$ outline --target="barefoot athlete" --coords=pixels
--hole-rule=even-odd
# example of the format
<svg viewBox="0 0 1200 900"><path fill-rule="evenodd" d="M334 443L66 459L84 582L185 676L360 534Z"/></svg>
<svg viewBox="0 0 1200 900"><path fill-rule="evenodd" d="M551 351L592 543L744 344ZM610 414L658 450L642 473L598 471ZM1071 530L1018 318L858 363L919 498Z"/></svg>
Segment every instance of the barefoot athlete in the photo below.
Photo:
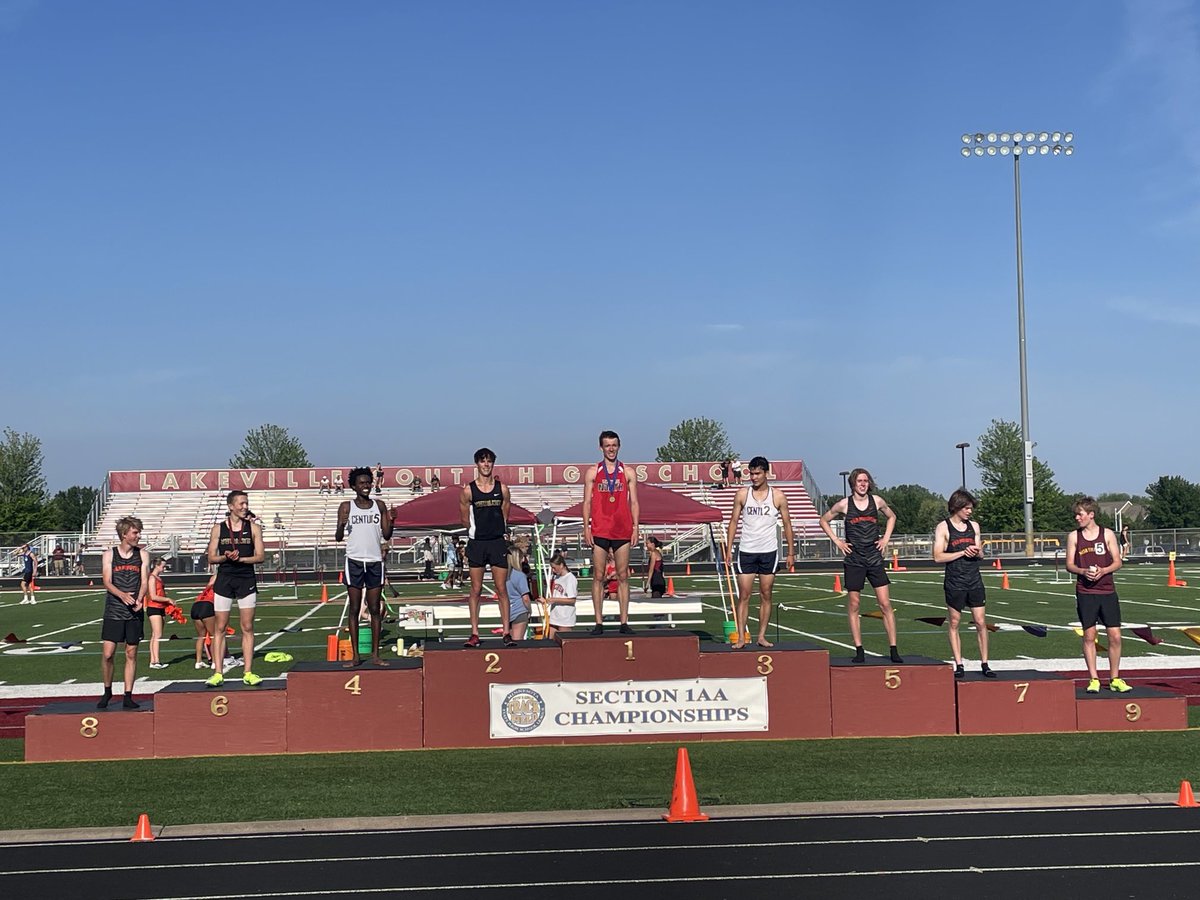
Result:
<svg viewBox="0 0 1200 900"><path fill-rule="evenodd" d="M370 468L362 467L350 471L349 482L354 498L339 505L335 542L346 541L345 580L348 596L348 618L353 658L345 663L346 669L362 664L359 649L359 619L365 593L366 605L370 618L371 647L370 661L373 666L387 667L387 663L380 658L381 598L384 576L383 541L391 539L393 527L385 502L371 497L373 478Z"/></svg>

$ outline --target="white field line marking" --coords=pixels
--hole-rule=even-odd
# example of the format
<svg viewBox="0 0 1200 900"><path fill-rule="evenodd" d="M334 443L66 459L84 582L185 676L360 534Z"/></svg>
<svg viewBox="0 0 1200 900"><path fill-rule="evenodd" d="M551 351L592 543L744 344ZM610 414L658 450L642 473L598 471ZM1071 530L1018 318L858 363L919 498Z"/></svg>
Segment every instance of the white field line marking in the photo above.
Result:
<svg viewBox="0 0 1200 900"><path fill-rule="evenodd" d="M594 879L567 881L505 882L490 884L464 884L421 886L398 886L309 891L293 891L246 893L227 895L210 894L155 898L155 900L226 900L313 896L326 897L359 894L407 893L521 888L526 889L590 886L702 883L738 879L761 881L833 878L854 878L908 875L993 874L1024 872L1036 872L1160 868L1200 868L1198 861L1098 864L1077 864L1050 866L969 867L929 869L870 870L866 871L762 874L758 873L729 873L719 875L624 879Z"/></svg>
<svg viewBox="0 0 1200 900"><path fill-rule="evenodd" d="M1198 835L1200 828L1164 830L1100 832L958 835L933 837L915 836L862 839L845 839L691 844L530 849L520 852L530 855L549 855L563 853L586 853L735 850L763 848L824 847L867 845L958 843L978 841L1040 840L1113 837L1158 837L1170 835ZM342 856L213 861L202 863L207 867L226 867L337 863L342 862L375 862L429 859L481 859L512 856L512 850L482 850L472 851L353 856ZM48 874L79 874L112 871L114 866L93 866L61 868L0 871L0 876ZM196 869L195 861L179 862L137 866L138 870L157 870Z"/></svg>
<svg viewBox="0 0 1200 900"><path fill-rule="evenodd" d="M323 606L327 606L337 600L343 599L348 592L344 591L330 598L329 604L325 604L317 603L307 612L288 624L285 628L295 627L320 610ZM256 652L264 648L272 643L280 637L285 632L282 630L277 630L255 646Z"/></svg>

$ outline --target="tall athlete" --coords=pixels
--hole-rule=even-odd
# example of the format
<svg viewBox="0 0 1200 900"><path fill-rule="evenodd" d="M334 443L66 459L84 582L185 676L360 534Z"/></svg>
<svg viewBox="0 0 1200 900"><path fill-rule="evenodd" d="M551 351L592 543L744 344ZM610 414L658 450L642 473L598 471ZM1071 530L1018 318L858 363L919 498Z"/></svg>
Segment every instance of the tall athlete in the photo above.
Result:
<svg viewBox="0 0 1200 900"><path fill-rule="evenodd" d="M21 583L22 599L21 604L34 605L36 601L34 595L34 581L38 563L37 555L27 543L21 547L20 555L22 567Z"/></svg>
<svg viewBox="0 0 1200 900"><path fill-rule="evenodd" d="M359 619L365 592L366 604L370 616L371 650L370 662L376 666L387 668L388 664L380 657L381 609L381 596L384 579L383 541L391 539L393 524L384 500L371 498L373 479L370 468L360 467L349 472L349 483L355 499L339 504L335 542L346 541L345 582L347 588L349 609L348 618L353 657L344 667L351 668L361 664L359 649Z"/></svg>
<svg viewBox="0 0 1200 900"><path fill-rule="evenodd" d="M97 707L104 710L112 699L112 685L114 673L114 657L117 644L124 644L124 692L123 707L132 709L140 706L131 698L136 675L137 650L144 634L143 604L147 589L150 568L148 552L137 545L144 524L138 518L127 516L117 521L116 530L121 542L102 557L102 580L106 591L102 625L102 654L101 667L104 690Z"/></svg>
<svg viewBox="0 0 1200 900"><path fill-rule="evenodd" d="M986 593L980 572L982 549L979 524L971 519L976 499L963 488L953 492L948 501L948 516L936 526L933 544L933 558L937 562L945 565L944 594L948 610L948 637L955 663L955 679L965 678L959 631L959 625L964 607L969 607L977 633L983 676L991 678L997 677L988 665L988 634L985 618Z"/></svg>
<svg viewBox="0 0 1200 900"><path fill-rule="evenodd" d="M628 579L630 547L639 540L639 510L635 477L629 478L618 458L621 440L615 431L605 430L600 433L599 443L604 459L585 473L583 506L584 542L593 546L592 593L595 622L591 634L603 634L603 574L610 554L615 562L617 575L620 628L621 634L633 634L628 622L629 590Z"/></svg>
<svg viewBox="0 0 1200 900"><path fill-rule="evenodd" d="M506 532L510 501L509 488L494 477L493 472L496 457L493 451L485 447L475 451L474 460L477 476L464 487L460 495L460 514L462 525L469 532L466 551L470 575L469 609L471 634L464 646L479 647L479 607L485 567L490 567L496 591L504 644L511 644L513 640L509 631L509 604L506 583L508 569Z"/></svg>
<svg viewBox="0 0 1200 900"><path fill-rule="evenodd" d="M1099 506L1092 497L1082 497L1074 503L1075 520L1080 527L1067 535L1066 569L1077 575L1076 594L1077 610L1083 631L1083 653L1090 677L1086 692L1099 693L1100 685L1096 657L1097 622L1103 623L1107 632L1110 675L1109 689L1122 694L1133 689L1120 676L1121 618L1119 603L1112 576L1123 564L1115 533L1094 522Z"/></svg>
<svg viewBox="0 0 1200 900"><path fill-rule="evenodd" d="M265 554L261 526L249 519L248 497L244 491L234 490L227 495L228 514L223 521L213 525L207 550L209 562L217 565L213 602L215 615L215 625L212 643L214 673L205 683L214 687L223 684L226 632L233 603L238 603L244 670L243 683L253 686L261 682L262 678L251 671L254 649L254 619L257 596L255 564L263 561Z"/></svg>
<svg viewBox="0 0 1200 900"><path fill-rule="evenodd" d="M773 584L778 563L779 543L777 526L781 522L788 550L786 561L789 568L794 567L794 537L786 497L782 492L775 492L768 483L769 461L761 456L754 456L748 466L751 487L739 489L730 516L725 552L727 567L733 563L732 549L740 517L741 534L736 561L738 596L735 611L736 637L732 644L733 649L740 649L746 645L745 634L748 624L748 608L755 577L759 580L760 607L757 643L764 648L774 646L766 637L771 610Z"/></svg>
<svg viewBox="0 0 1200 900"><path fill-rule="evenodd" d="M848 474L852 494L832 505L820 519L821 528L844 555L844 573L849 625L855 648L854 663L866 662L861 633L860 608L861 590L868 579L873 587L889 642L891 662L903 663L897 649L895 616L890 603L888 586L890 582L885 572L883 555L895 526L895 514L881 497L872 493L874 483L869 471L858 467ZM838 538L829 524L837 515L845 518L845 540ZM879 519L881 515L887 519L884 533L880 536Z"/></svg>

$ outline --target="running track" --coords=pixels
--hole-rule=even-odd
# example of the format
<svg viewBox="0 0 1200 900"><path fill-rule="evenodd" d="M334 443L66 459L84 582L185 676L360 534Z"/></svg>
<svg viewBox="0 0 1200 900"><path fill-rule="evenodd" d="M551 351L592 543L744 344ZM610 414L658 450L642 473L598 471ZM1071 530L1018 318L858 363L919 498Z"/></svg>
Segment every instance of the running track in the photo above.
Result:
<svg viewBox="0 0 1200 900"><path fill-rule="evenodd" d="M337 897L357 894L376 897L587 898L645 898L866 897L1061 898L1180 898L1200 895L1200 810L1163 805L1059 809L1029 809L730 818L683 826L652 822L487 826L324 833L165 837L153 843L74 841L0 844L0 896L23 899L77 897L128 898Z"/></svg>

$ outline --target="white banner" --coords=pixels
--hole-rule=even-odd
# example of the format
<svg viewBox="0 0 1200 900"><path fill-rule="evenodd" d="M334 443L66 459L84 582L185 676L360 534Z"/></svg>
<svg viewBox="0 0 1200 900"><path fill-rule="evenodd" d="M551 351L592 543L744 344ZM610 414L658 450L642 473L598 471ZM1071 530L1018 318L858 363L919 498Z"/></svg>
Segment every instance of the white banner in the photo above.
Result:
<svg viewBox="0 0 1200 900"><path fill-rule="evenodd" d="M648 734L768 731L768 694L766 677L744 678L709 678L654 681L489 684L489 723L491 739L585 735Z"/></svg>

